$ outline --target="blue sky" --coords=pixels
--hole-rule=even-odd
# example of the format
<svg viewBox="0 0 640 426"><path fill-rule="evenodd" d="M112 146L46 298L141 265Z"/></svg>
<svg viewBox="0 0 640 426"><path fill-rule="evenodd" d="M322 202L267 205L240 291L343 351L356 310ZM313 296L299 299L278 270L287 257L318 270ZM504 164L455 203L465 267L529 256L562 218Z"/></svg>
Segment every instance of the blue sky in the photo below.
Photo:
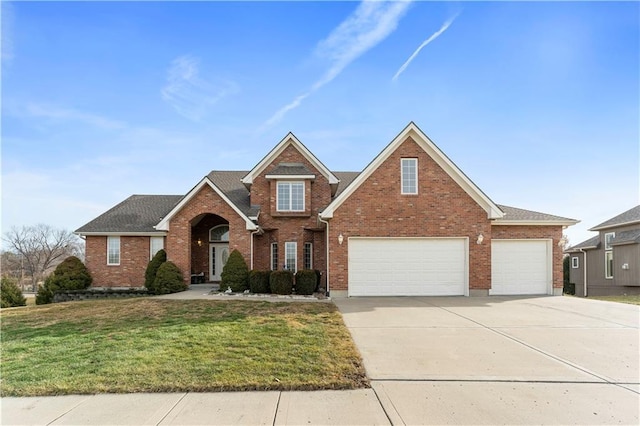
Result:
<svg viewBox="0 0 640 426"><path fill-rule="evenodd" d="M640 87L640 7L639 3L473 2L195 2L103 2L2 2L2 228L43 223L74 230L132 194L184 194L211 170L249 170L291 130L332 171L360 171L412 120L490 197L497 203L579 219L583 222L565 231L574 244L591 236L587 229L639 203Z"/></svg>

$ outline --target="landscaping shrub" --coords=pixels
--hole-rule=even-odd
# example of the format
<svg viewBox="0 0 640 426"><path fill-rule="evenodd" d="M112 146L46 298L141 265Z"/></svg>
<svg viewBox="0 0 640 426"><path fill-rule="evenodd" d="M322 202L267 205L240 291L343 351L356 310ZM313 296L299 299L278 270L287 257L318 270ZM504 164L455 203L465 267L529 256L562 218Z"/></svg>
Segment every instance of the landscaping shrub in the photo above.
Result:
<svg viewBox="0 0 640 426"><path fill-rule="evenodd" d="M230 288L234 292L243 292L249 289L249 271L246 263L241 253L237 250L233 250L229 256L227 263L225 265L221 274L221 278L220 291L224 291Z"/></svg>
<svg viewBox="0 0 640 426"><path fill-rule="evenodd" d="M174 293L187 290L188 286L184 281L180 270L172 261L168 261L161 264L157 271L153 286L155 294L165 294Z"/></svg>
<svg viewBox="0 0 640 426"><path fill-rule="evenodd" d="M252 270L249 275L249 285L251 293L271 293L269 277L270 278L271 271L267 270L267 271Z"/></svg>
<svg viewBox="0 0 640 426"><path fill-rule="evenodd" d="M277 271L273 271L270 275L270 286L271 292L275 294L286 295L292 294L293 288L293 279L294 277L292 271L282 270Z"/></svg>
<svg viewBox="0 0 640 426"><path fill-rule="evenodd" d="M312 295L316 288L317 284L317 278L316 271L312 270L299 270L295 275L295 284L296 294L303 295Z"/></svg>
<svg viewBox="0 0 640 426"><path fill-rule="evenodd" d="M22 306L26 306L26 300L21 291L15 281L7 277L3 277L0 282L0 307L4 308Z"/></svg>
<svg viewBox="0 0 640 426"><path fill-rule="evenodd" d="M54 293L59 290L76 290L88 288L92 282L92 278L86 266L76 256L70 256L57 266L53 273L45 280L44 286L39 287L36 297L36 304L45 304L53 302Z"/></svg>
<svg viewBox="0 0 640 426"><path fill-rule="evenodd" d="M154 284L157 272L159 268L163 263L167 261L167 256L165 250L161 248L154 256L150 262L149 262L145 272L145 281L144 285L150 292L155 293Z"/></svg>

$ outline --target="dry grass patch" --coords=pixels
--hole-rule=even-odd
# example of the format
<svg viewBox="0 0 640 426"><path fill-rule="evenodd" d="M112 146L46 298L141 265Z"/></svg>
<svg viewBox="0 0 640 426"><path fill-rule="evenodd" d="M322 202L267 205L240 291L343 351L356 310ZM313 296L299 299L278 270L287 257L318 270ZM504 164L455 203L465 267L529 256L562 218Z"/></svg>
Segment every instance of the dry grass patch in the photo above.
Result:
<svg viewBox="0 0 640 426"><path fill-rule="evenodd" d="M112 392L166 392L183 391L348 389L368 386L361 359L335 306L327 303L274 303L263 301L233 301L130 299L63 303L2 312L1 394L26 396Z"/></svg>
<svg viewBox="0 0 640 426"><path fill-rule="evenodd" d="M620 295L618 296L589 296L588 299L595 299L599 300L616 302L629 304L640 305L640 295Z"/></svg>

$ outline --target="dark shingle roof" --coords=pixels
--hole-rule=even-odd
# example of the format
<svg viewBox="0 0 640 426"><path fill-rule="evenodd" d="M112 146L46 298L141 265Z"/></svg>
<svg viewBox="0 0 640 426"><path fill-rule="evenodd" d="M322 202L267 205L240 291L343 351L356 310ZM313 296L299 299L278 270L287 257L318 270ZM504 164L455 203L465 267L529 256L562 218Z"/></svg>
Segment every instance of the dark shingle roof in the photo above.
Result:
<svg viewBox="0 0 640 426"><path fill-rule="evenodd" d="M590 230L595 231L609 228L617 226L626 224L630 224L640 222L640 205L638 205L590 229Z"/></svg>
<svg viewBox="0 0 640 426"><path fill-rule="evenodd" d="M503 205L497 205L505 214L503 218L496 220L496 224L501 221L542 221L540 222L549 221L571 221L578 222L573 219L557 216L539 212L522 209Z"/></svg>
<svg viewBox="0 0 640 426"><path fill-rule="evenodd" d="M640 243L640 229L635 229L627 231L620 232L616 232L614 239L611 241L611 245L617 245L635 243Z"/></svg>
<svg viewBox="0 0 640 426"><path fill-rule="evenodd" d="M336 192L335 196L337 196L352 183L355 179L361 172L333 172L334 174L340 181L339 185Z"/></svg>
<svg viewBox="0 0 640 426"><path fill-rule="evenodd" d="M569 248L565 251L570 252L578 251L579 249L598 248L600 244L600 239L598 235Z"/></svg>
<svg viewBox="0 0 640 426"><path fill-rule="evenodd" d="M249 192L245 186L241 181L242 178L247 175L248 171L212 171L207 176L243 213L249 217L254 216L259 212L259 206L250 206L250 196Z"/></svg>
<svg viewBox="0 0 640 426"><path fill-rule="evenodd" d="M76 230L75 232L81 234L98 232L103 233L113 232L124 233L131 232L136 233L151 232L155 232L154 226L184 197L181 195L133 195L88 223Z"/></svg>
<svg viewBox="0 0 640 426"><path fill-rule="evenodd" d="M280 175L284 176L299 175L311 175L313 174L304 164L300 163L279 163L276 167L267 173L269 175Z"/></svg>

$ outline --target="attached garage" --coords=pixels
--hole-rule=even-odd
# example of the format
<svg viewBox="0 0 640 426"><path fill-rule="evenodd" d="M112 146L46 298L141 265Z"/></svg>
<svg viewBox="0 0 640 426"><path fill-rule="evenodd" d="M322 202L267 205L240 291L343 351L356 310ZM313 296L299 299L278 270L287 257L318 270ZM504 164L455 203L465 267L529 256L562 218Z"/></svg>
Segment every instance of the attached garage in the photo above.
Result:
<svg viewBox="0 0 640 426"><path fill-rule="evenodd" d="M348 266L349 296L435 296L468 295L468 238L363 238L353 237L348 239Z"/></svg>
<svg viewBox="0 0 640 426"><path fill-rule="evenodd" d="M552 253L551 240L499 240L493 239L491 243L492 263L492 286L489 295L525 295L552 294Z"/></svg>

